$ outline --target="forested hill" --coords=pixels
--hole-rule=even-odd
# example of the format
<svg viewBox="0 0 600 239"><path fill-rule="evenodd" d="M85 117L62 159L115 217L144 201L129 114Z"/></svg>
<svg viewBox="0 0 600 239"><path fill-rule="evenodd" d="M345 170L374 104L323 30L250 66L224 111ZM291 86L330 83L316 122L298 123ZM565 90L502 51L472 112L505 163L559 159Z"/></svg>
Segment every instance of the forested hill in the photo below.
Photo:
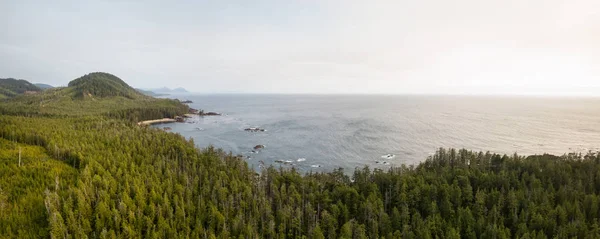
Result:
<svg viewBox="0 0 600 239"><path fill-rule="evenodd" d="M131 99L144 98L145 96L114 75L108 73L98 72L88 74L69 82L68 86L73 88L74 93L76 97L104 97L119 96Z"/></svg>
<svg viewBox="0 0 600 239"><path fill-rule="evenodd" d="M175 100L155 98L141 94L119 78L111 74L98 72L85 75L69 82L68 87L50 88L36 94L21 95L0 101L0 114L16 115L63 116L104 115L113 118L124 118L134 121L170 117L187 113L188 107Z"/></svg>
<svg viewBox="0 0 600 239"><path fill-rule="evenodd" d="M75 90L71 87L44 91L41 104L52 105L46 99L57 93L64 102L85 105L84 112L64 114L55 113L41 114L24 110L0 115L0 238L420 238L600 238L600 157L591 151L588 155L566 155L510 156L464 150L441 149L417 166L400 166L384 170L360 168L348 173L340 169L331 172L302 175L295 171L270 167L256 173L243 158L213 148L197 149L192 141L176 134L132 124L127 112L112 103L121 100L127 102L152 101L149 97L135 100L123 96L85 97L70 96ZM14 101L4 101L0 106L28 100L26 96Z"/></svg>
<svg viewBox="0 0 600 239"><path fill-rule="evenodd" d="M20 94L23 94L28 91L33 92L41 91L41 89L33 84L25 80L21 80L10 78L0 78L0 99L12 97L16 96Z"/></svg>

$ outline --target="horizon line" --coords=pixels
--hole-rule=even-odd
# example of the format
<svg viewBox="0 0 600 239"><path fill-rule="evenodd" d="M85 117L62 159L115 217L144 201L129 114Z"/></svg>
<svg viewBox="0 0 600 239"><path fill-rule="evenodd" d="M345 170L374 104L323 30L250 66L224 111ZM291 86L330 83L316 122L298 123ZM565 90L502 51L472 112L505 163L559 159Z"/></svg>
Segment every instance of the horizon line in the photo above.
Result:
<svg viewBox="0 0 600 239"><path fill-rule="evenodd" d="M282 93L268 92L195 92L189 91L184 93L169 94L164 96L179 95L193 95L191 94L200 95L287 95L326 96L338 95L341 96L449 96L472 97L520 97L543 98L600 98L600 94L596 95L592 94L557 94L535 93L522 93L514 94L508 93L486 94L456 93L405 93L407 92L399 93L368 93L364 92L342 93L333 92L329 93L317 92L319 93L297 92L286 92Z"/></svg>

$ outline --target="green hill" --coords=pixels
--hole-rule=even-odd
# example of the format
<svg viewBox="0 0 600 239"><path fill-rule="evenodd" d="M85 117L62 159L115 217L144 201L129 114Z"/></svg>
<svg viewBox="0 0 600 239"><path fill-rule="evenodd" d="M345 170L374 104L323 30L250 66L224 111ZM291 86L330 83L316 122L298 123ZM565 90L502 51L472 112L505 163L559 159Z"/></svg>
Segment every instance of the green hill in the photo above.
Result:
<svg viewBox="0 0 600 239"><path fill-rule="evenodd" d="M34 92L41 91L41 89L33 84L25 80L21 80L12 78L0 78L0 99L5 98L13 97L22 94L26 92Z"/></svg>
<svg viewBox="0 0 600 239"><path fill-rule="evenodd" d="M36 94L18 95L0 102L0 113L12 115L37 115L60 116L95 115L104 115L115 118L126 118L132 120L141 120L171 117L187 113L188 107L174 100L166 99L159 99L144 95L138 92L116 76L106 73L91 73L71 81L67 87L61 87L44 90Z"/></svg>
<svg viewBox="0 0 600 239"><path fill-rule="evenodd" d="M88 74L69 82L68 86L72 88L76 97L104 97L119 96L131 99L142 98L145 96L140 93L119 78L109 73L96 72Z"/></svg>

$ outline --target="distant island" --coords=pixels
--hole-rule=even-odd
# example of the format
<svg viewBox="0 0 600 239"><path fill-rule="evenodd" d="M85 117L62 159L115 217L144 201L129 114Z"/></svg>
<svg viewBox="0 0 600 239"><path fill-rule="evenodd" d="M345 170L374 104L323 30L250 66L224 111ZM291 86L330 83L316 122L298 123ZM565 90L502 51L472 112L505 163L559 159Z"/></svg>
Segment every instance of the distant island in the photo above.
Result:
<svg viewBox="0 0 600 239"><path fill-rule="evenodd" d="M186 89L182 88L178 88L172 89L165 87L162 88L150 89L135 88L137 91L145 95L155 97L163 96L167 96L172 94L185 93L189 93Z"/></svg>
<svg viewBox="0 0 600 239"><path fill-rule="evenodd" d="M160 93L156 93L152 91L148 90L138 89L140 88L136 88L134 89L141 93L145 95L154 97L165 96L170 95L168 94Z"/></svg>
<svg viewBox="0 0 600 239"><path fill-rule="evenodd" d="M43 90L48 89L54 88L55 87L48 84L39 83L35 83L34 85Z"/></svg>
<svg viewBox="0 0 600 239"><path fill-rule="evenodd" d="M43 90L25 80L0 79L0 189L0 237L14 238L459 238L593 238L600 234L600 158L598 153L554 155L507 155L441 148L417 165L396 165L385 169L357 168L348 173L341 168L328 172L309 172L303 175L296 169L278 168L212 147L198 149L193 140L176 133L165 132L171 128L140 127L136 122L166 118L170 121L193 110L177 100L155 98L142 94L117 76L102 72L93 72L70 81L68 86ZM255 172L248 164L259 164L264 167ZM250 144L245 147L261 150L266 146ZM293 165L292 160L274 159L279 163ZM252 132L264 130L260 128L247 128Z"/></svg>
<svg viewBox="0 0 600 239"><path fill-rule="evenodd" d="M146 90L158 93L168 94L179 93L190 93L185 89L180 87L180 88L171 89L166 87L161 87L163 88L149 89L144 89Z"/></svg>

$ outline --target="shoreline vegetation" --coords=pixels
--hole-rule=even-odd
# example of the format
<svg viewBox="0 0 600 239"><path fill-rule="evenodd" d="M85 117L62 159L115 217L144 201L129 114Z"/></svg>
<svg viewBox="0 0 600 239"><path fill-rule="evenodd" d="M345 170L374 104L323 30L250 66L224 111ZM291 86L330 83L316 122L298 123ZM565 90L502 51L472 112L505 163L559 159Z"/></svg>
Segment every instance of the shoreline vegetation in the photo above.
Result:
<svg viewBox="0 0 600 239"><path fill-rule="evenodd" d="M189 107L173 100L157 99L141 95L115 76L105 73L91 73L69 83L69 87L54 90L50 89L34 95L22 95L0 101L0 237L14 238L362 238L596 238L600 233L600 160L599 153L554 155L505 155L443 148L417 165L392 167L387 170L366 167L345 171L341 168L326 172L300 172L270 165L257 172L250 167L246 159L212 147L198 149L193 141L178 134L137 126L136 122L152 119L174 118L189 112ZM46 105L41 114L40 101Z"/></svg>

